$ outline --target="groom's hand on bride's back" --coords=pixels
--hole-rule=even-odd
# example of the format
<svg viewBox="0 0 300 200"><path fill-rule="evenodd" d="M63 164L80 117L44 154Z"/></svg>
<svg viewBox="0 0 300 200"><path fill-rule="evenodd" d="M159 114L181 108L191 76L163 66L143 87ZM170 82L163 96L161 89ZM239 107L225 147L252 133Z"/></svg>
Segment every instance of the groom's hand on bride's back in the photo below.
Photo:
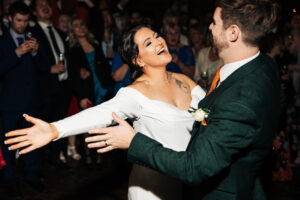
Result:
<svg viewBox="0 0 300 200"><path fill-rule="evenodd" d="M120 125L104 128L94 129L89 131L89 132L92 136L89 137L84 140L88 143L88 148L98 148L97 152L100 153L104 153L118 148L121 149L128 149L132 140L136 133L132 127L124 120L119 117L114 113L112 113L112 114L114 121L118 123Z"/></svg>
<svg viewBox="0 0 300 200"><path fill-rule="evenodd" d="M22 148L22 150L18 153L23 154L25 154L36 149L44 146L51 142L53 140L57 138L59 134L55 126L37 118L35 118L26 114L22 115L24 116L25 120L33 124L33 126L29 128L27 128L11 131L6 134L6 137L12 137L5 141L5 144L10 145L9 150L14 150Z"/></svg>

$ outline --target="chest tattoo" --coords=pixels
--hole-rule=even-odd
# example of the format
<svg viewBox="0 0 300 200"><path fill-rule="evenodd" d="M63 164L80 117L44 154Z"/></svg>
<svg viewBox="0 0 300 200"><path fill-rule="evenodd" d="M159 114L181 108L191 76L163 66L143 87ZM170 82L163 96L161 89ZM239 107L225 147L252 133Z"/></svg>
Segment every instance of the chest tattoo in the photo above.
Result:
<svg viewBox="0 0 300 200"><path fill-rule="evenodd" d="M189 89L188 88L184 83L177 79L175 79L175 81L180 90L183 91L183 92L188 94L189 93Z"/></svg>

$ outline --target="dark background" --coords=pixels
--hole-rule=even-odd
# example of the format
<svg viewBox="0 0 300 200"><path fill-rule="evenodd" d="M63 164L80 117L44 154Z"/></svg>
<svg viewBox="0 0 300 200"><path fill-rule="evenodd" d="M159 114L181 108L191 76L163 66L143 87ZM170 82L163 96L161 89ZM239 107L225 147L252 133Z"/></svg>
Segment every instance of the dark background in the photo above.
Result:
<svg viewBox="0 0 300 200"><path fill-rule="evenodd" d="M130 0L128 6L132 8L133 7L143 12L143 14L147 15L152 16L155 18L161 18L165 10L171 5L174 0ZM184 2L188 3L190 8L190 13L193 15L200 16L204 16L207 14L205 13L213 12L215 7L215 0L202 1L200 0L183 0L179 2ZM292 9L296 9L298 13L300 9L300 1L298 0L277 0L281 5L284 16L287 16L292 14ZM62 0L62 1L65 6L64 6L68 11L72 11L76 8L77 0ZM111 5L113 5L117 4L118 0L113 0L109 1Z"/></svg>

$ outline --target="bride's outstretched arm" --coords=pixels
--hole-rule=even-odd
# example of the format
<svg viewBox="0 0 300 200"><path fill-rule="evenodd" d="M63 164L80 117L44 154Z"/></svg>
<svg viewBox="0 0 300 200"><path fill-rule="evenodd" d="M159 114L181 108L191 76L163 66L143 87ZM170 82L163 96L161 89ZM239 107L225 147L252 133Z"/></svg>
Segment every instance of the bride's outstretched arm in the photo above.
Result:
<svg viewBox="0 0 300 200"><path fill-rule="evenodd" d="M5 141L6 144L11 144L10 149L13 150L23 148L20 152L21 154L27 153L31 151L46 145L52 141L60 138L87 132L91 129L99 128L107 126L113 123L113 119L111 113L115 112L119 115L124 119L129 118L135 118L139 116L138 103L133 96L132 91L130 90L123 89L112 99L102 104L83 111L77 114L59 121L52 123L51 124L36 118L26 115L24 115L25 119L33 124L33 126L29 128L12 131L7 133L7 137L14 137Z"/></svg>

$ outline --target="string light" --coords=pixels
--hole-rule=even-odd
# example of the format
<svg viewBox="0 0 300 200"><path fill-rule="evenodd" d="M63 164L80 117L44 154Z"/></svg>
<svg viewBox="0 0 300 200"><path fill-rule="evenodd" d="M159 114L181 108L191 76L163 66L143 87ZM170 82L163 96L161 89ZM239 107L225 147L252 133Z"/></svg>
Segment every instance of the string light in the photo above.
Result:
<svg viewBox="0 0 300 200"><path fill-rule="evenodd" d="M296 9L292 9L293 14L294 13L297 13Z"/></svg>

